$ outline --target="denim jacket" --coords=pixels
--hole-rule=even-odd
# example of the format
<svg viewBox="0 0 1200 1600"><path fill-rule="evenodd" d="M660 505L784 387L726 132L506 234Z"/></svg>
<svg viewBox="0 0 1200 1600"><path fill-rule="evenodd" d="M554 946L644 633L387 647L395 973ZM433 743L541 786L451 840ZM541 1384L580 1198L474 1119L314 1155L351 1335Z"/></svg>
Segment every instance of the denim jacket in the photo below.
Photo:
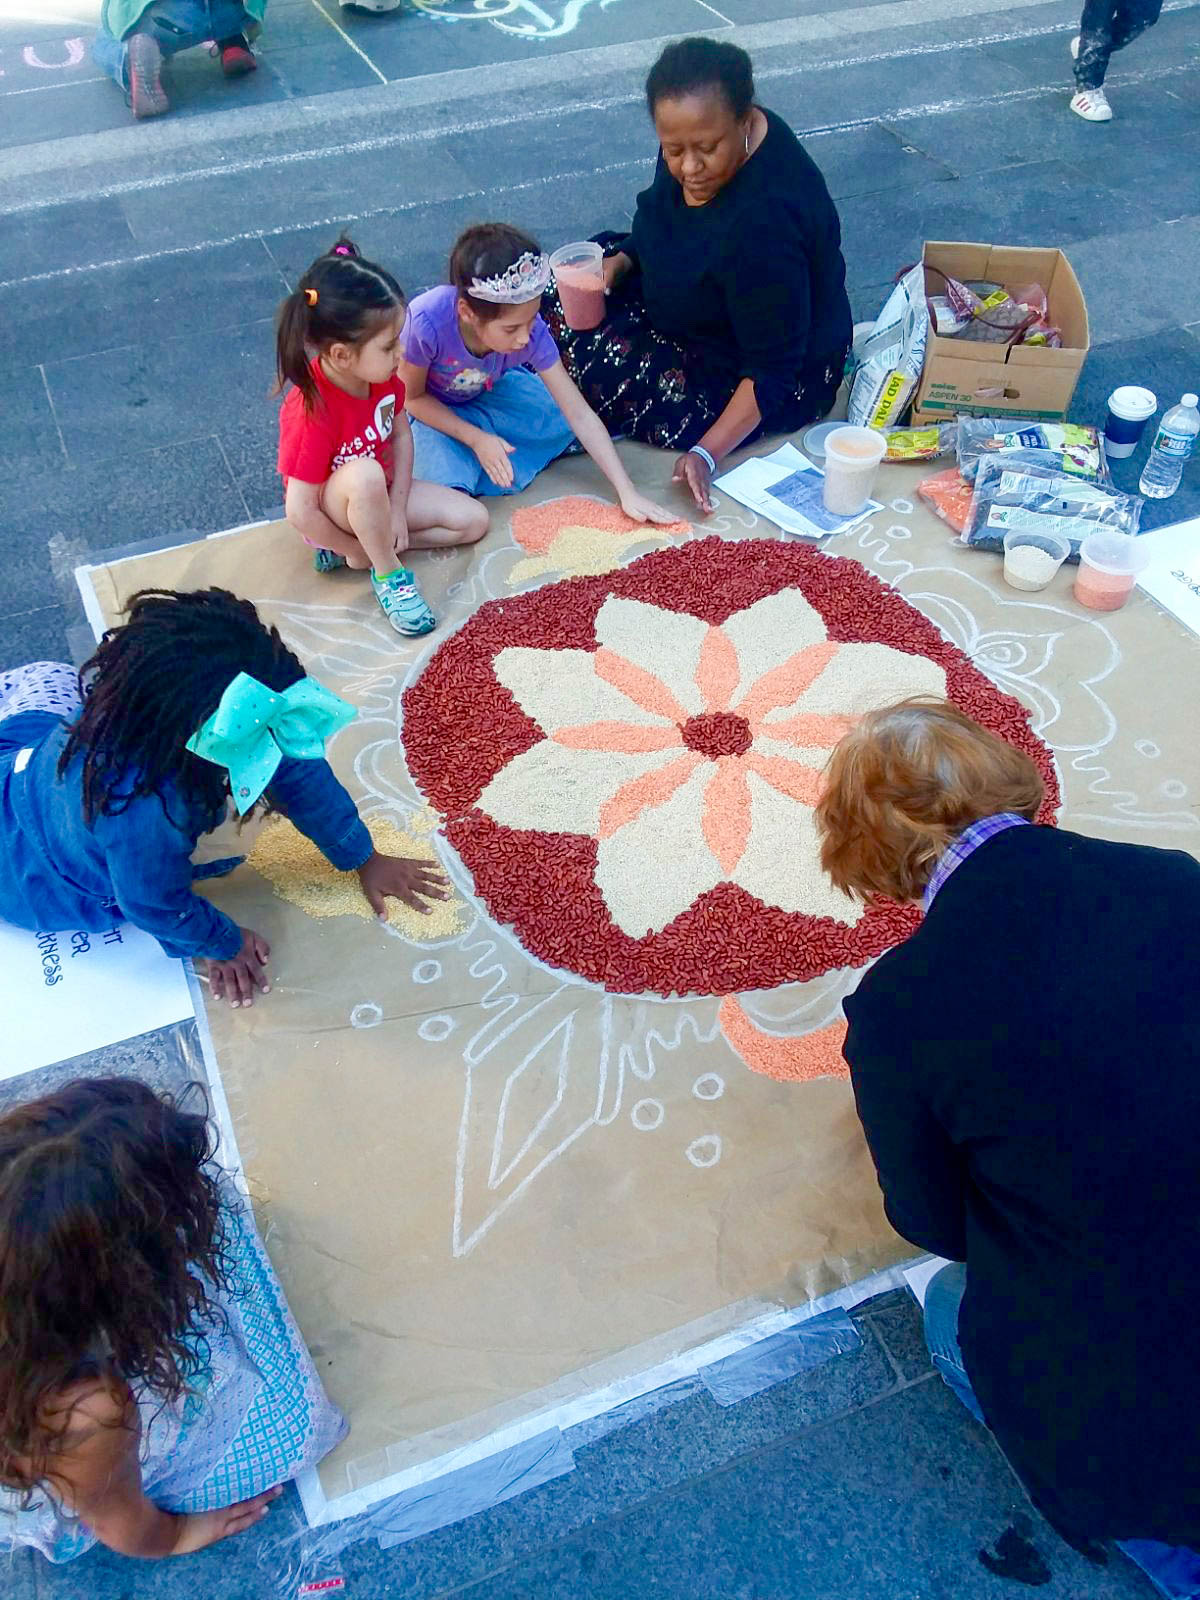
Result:
<svg viewBox="0 0 1200 1600"><path fill-rule="evenodd" d="M118 814L97 816L90 827L83 820L80 758L75 759L60 780L56 769L66 741L66 725L44 713L25 713L27 746L0 754L0 917L22 928L100 931L125 919L156 937L168 956L230 959L241 946L241 934L234 921L192 890L193 880L200 875L189 860L199 837L218 821L190 810L174 791L137 798ZM283 759L266 796L340 870L355 870L371 856L373 846L352 799L324 760Z"/></svg>

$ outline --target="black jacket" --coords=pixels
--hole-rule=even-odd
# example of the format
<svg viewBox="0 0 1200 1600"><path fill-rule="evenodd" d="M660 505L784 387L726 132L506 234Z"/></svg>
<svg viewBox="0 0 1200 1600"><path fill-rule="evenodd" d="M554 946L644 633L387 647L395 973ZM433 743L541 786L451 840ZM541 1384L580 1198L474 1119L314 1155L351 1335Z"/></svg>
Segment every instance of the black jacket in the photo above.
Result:
<svg viewBox="0 0 1200 1600"><path fill-rule="evenodd" d="M1070 1538L1148 1538L1200 1547L1200 1365L1195 1310L1200 1251L1200 863L1181 852L1101 842L1047 827L1011 829L985 842L946 881L919 931L870 970L845 1006L850 1025L845 1053L891 1221L902 1235L927 1250L968 1263L960 1336L966 1368L990 1426L1039 1507Z"/></svg>
<svg viewBox="0 0 1200 1600"><path fill-rule="evenodd" d="M767 133L754 155L707 205L689 208L660 154L653 184L639 195L631 234L622 246L640 268L644 301L651 326L700 354L714 371L754 379L759 409L767 423L785 411L801 382L844 362L852 331L838 214L821 174L785 121L767 111Z"/></svg>

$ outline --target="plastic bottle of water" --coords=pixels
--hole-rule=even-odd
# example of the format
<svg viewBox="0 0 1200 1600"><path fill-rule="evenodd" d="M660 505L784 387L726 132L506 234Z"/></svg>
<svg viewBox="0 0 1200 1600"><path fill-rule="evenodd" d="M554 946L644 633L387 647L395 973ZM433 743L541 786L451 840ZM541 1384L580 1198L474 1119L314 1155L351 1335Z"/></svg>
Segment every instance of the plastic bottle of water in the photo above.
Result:
<svg viewBox="0 0 1200 1600"><path fill-rule="evenodd" d="M1179 404L1168 411L1162 420L1141 477L1139 491L1143 496L1157 499L1171 497L1178 487L1185 463L1193 451L1200 428L1200 414L1195 393L1184 393Z"/></svg>

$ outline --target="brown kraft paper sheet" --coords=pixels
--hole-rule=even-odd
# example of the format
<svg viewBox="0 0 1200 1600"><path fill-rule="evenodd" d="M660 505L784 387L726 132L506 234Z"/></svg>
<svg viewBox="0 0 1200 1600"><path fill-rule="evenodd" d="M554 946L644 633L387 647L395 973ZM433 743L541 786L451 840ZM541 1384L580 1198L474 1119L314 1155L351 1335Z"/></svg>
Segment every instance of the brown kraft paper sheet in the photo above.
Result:
<svg viewBox="0 0 1200 1600"><path fill-rule="evenodd" d="M749 1068L721 1030L718 998L614 994L535 959L486 911L403 763L399 698L438 646L483 603L703 537L780 539L778 530L727 499L702 527L612 534L610 511L589 534L587 500L607 498L588 461L559 462L522 496L490 502L493 530L476 549L416 556L413 566L441 625L428 640L404 641L388 630L360 574L315 575L307 549L285 523L271 524L91 569L96 596L110 621L136 588L223 585L254 600L320 680L361 709L329 749L330 759L370 822L390 822L451 867L455 903L432 937L412 916L386 929L361 916L309 917L248 865L210 889L220 906L271 941L273 992L244 1012L209 1003L214 1048L267 1246L331 1396L351 1420L351 1435L319 1469L329 1499L478 1440L504 1425L627 1377L777 1307L799 1305L914 1253L887 1225L847 1081L778 1082ZM1056 756L1064 795L1061 824L1112 839L1196 849L1200 755L1186 723L1199 675L1196 639L1140 595L1118 615L1087 614L1071 601L1069 568L1043 594L1021 595L1002 584L1000 558L963 548L914 496L921 469L892 466L879 481L886 510L825 546L892 583L1005 691L1021 699ZM843 970L743 998L756 1025L785 1037L833 1024L859 973ZM639 488L665 499L669 457L621 447ZM538 506L567 496L573 516L548 546Z"/></svg>

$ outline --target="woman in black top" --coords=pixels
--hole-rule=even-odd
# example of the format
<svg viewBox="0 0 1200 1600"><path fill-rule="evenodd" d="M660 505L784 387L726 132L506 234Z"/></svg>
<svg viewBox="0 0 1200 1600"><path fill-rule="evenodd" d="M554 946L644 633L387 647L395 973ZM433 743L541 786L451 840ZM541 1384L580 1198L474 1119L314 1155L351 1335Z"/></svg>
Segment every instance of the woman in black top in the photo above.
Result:
<svg viewBox="0 0 1200 1600"><path fill-rule="evenodd" d="M930 1284L925 1327L935 1364L953 1389L991 1429L1040 1509L1076 1547L1113 1538L1171 1594L1200 1594L1200 1348L1194 1335L1196 1265L1200 1259L1200 863L1184 852L1103 841L1031 823L1041 803L1042 783L1030 759L943 703L908 702L865 718L833 752L817 817L825 869L843 890L925 902L921 928L869 970L844 1006L850 1024L844 1052L890 1220L906 1240L955 1262Z"/></svg>
<svg viewBox="0 0 1200 1600"><path fill-rule="evenodd" d="M676 464L675 479L687 483L700 509L709 510L712 467L728 452L762 431L793 431L830 410L843 374L852 328L837 213L820 172L782 119L756 105L750 57L732 45L695 37L667 46L650 72L645 92L661 146L654 182L640 196L629 236L603 235L606 280L612 297L608 318L594 333L567 329L553 291L546 311L566 364L588 400L612 432L688 453Z"/></svg>

